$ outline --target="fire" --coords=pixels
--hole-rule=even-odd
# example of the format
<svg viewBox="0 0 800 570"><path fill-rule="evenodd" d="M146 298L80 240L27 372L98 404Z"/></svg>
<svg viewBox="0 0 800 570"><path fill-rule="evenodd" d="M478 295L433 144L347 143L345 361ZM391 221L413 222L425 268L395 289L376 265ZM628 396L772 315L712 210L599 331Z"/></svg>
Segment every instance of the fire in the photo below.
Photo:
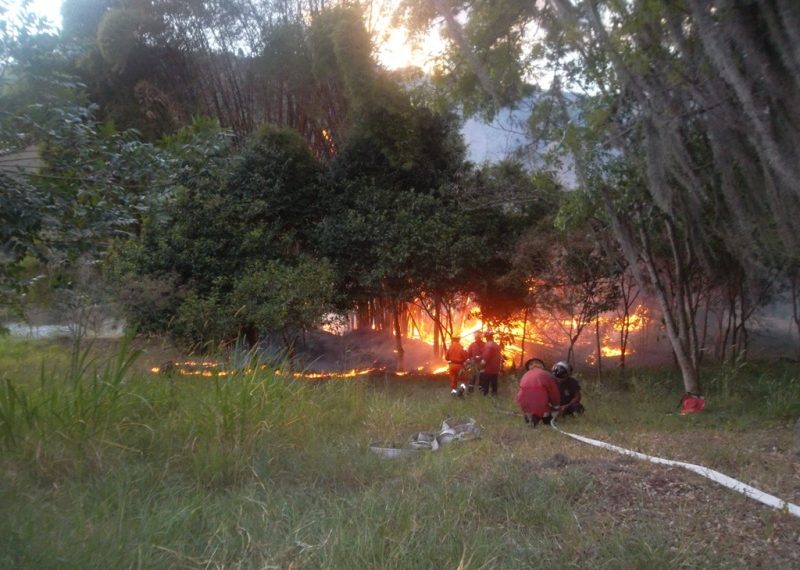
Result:
<svg viewBox="0 0 800 570"><path fill-rule="evenodd" d="M323 138L327 144L330 151L332 152L336 152L336 146L331 135L331 132L327 129L322 129L321 132Z"/></svg>
<svg viewBox="0 0 800 570"><path fill-rule="evenodd" d="M162 372L167 373L173 372L181 376L188 377L196 376L205 377L224 377L231 376L238 372L245 374L252 373L257 370L270 370L269 365L262 365L256 368L247 368L235 370L226 370L222 364L212 361L197 362L192 360L183 362L171 363L162 367L151 367L150 372L157 374ZM381 372L388 373L385 368L375 367L360 369L353 369L342 372L284 372L279 369L274 370L274 375L291 377L297 379L313 380L326 379L342 379L355 378ZM410 373L397 371L391 374L400 377L405 376ZM447 371L447 365L432 373L437 374ZM424 367L419 367L417 371L424 371Z"/></svg>
<svg viewBox="0 0 800 570"><path fill-rule="evenodd" d="M622 331L627 319L628 329L631 332L642 330L646 325L649 319L648 312L649 314L648 308L644 305L639 304L632 313L627 316L628 319L622 318L616 319L613 323L614 330L618 332Z"/></svg>
<svg viewBox="0 0 800 570"><path fill-rule="evenodd" d="M150 372L157 374L162 372L167 373L176 373L181 376L225 377L232 374L232 372L224 369L216 362L207 360L201 361L188 360L180 362L170 362L161 367L158 366L150 368Z"/></svg>
<svg viewBox="0 0 800 570"><path fill-rule="evenodd" d="M501 343L505 360L513 360L511 354L518 355L523 352L523 348L518 343L525 339L526 344L535 343L543 344L543 340L534 328L523 320L518 320L502 325L495 326L495 341ZM455 333L460 337L465 348L471 343L474 334L487 328L486 324L480 317L480 308L472 305L467 300L466 307L453 311L452 325ZM433 320L424 313L416 303L409 306L408 338L422 341L431 346L435 345L434 338L435 326ZM441 374L446 372L448 365L443 365L432 370L432 374ZM449 339L444 338L445 345L449 344Z"/></svg>
<svg viewBox="0 0 800 570"><path fill-rule="evenodd" d="M573 329L577 328L579 324L578 321L573 318L569 318L571 319L565 319L561 320L561 324L564 328L569 329Z"/></svg>
<svg viewBox="0 0 800 570"><path fill-rule="evenodd" d="M528 318L501 324L492 323L495 333L495 341L502 346L504 359L513 364L521 360L523 352L528 356L541 356L535 353L528 354L531 345L550 352L564 348L568 340L565 329L574 329L577 324L573 318L557 317L544 311L527 313ZM640 303L625 320L609 312L599 316L596 323L601 339L599 356L595 347L596 338L590 331L596 327L593 321L576 345L586 352L592 351L587 361L595 361L598 357L613 358L622 356L618 335L626 325L630 333L644 330L652 319L646 306ZM480 310L467 299L458 306L453 306L446 312L448 328L462 337L462 343L465 348L472 342L474 333L488 328L481 318ZM230 369L219 363L206 359L171 363L150 368L151 373L173 373L180 376L225 377L238 373L250 373L252 369ZM407 338L423 341L433 348L436 328L434 322L422 308L422 300L408 305ZM401 378L410 372L389 372L384 368L373 368L342 371L318 372L286 372L285 375L300 379L358 378L374 373L393 374ZM429 362L409 369L411 374L443 375L447 373L448 367L439 354ZM342 334L352 326L352 321L340 320L342 329L328 329L328 333ZM442 351L451 343L444 332L445 337L439 337ZM633 348L629 344L625 354L634 354ZM374 329L381 328L373 322L369 325Z"/></svg>
<svg viewBox="0 0 800 570"><path fill-rule="evenodd" d="M344 378L352 378L369 374L381 370L378 368L369 368L367 369L355 369L345 372L337 373L333 372L311 373L305 373L299 372L290 374L293 378L312 379ZM280 371L276 371L276 374L282 375Z"/></svg>
<svg viewBox="0 0 800 570"><path fill-rule="evenodd" d="M648 309L645 305L641 304L636 307L634 311L625 318L605 319L601 318L601 324L610 324L612 330L618 333L622 331L626 325L629 333L640 331L646 327L650 319ZM615 346L615 343L606 335L603 339L600 354L604 357L610 358L623 356L621 347ZM634 350L629 344L626 348L626 355L634 354Z"/></svg>
<svg viewBox="0 0 800 570"><path fill-rule="evenodd" d="M621 348L612 347L608 346L601 346L601 354L605 357L614 357L621 356L622 352Z"/></svg>

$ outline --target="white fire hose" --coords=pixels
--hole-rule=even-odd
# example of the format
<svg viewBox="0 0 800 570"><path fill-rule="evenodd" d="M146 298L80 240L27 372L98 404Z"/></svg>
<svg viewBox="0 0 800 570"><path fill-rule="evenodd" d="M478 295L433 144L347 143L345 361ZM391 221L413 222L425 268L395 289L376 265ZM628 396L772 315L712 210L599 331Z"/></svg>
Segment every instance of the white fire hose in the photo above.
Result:
<svg viewBox="0 0 800 570"><path fill-rule="evenodd" d="M559 413L555 412L550 425L557 432L584 443L657 464L681 467L707 478L719 484L768 506L788 513L800 519L800 506L794 504L764 492L715 470L691 463L666 459L641 453L601 441L561 430L556 424ZM385 458L406 457L415 455L424 450L436 451L442 445L452 441L476 438L480 436L480 429L473 418L465 417L452 417L442 422L442 428L438 433L420 432L411 437L409 444L402 446L391 443L374 442L370 444L369 450ZM521 414L500 410L496 411L515 416Z"/></svg>
<svg viewBox="0 0 800 570"><path fill-rule="evenodd" d="M481 430L474 418L457 416L448 418L442 422L441 429L437 432L419 432L411 436L407 444L398 445L394 442L373 442L368 445L370 451L384 458L411 457L425 451L436 451L442 446L457 441L465 441L479 438Z"/></svg>
<svg viewBox="0 0 800 570"><path fill-rule="evenodd" d="M652 456L637 452L601 441L566 432L557 427L555 420L557 415L551 420L551 427L558 432L581 442L654 463L680 467L696 473L732 490L733 490L773 508L788 512L796 517L800 517L800 506L788 502L762 491L717 471L699 465Z"/></svg>

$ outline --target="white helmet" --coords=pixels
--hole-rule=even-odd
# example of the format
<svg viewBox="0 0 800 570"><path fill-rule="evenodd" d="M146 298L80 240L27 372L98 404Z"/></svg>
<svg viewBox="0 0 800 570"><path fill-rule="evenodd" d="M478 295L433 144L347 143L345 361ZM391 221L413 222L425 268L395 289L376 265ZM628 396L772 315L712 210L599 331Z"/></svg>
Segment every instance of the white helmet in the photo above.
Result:
<svg viewBox="0 0 800 570"><path fill-rule="evenodd" d="M568 363L564 361L559 361L553 365L552 370L552 374L557 378L561 379L566 378L570 375L572 371L572 367Z"/></svg>

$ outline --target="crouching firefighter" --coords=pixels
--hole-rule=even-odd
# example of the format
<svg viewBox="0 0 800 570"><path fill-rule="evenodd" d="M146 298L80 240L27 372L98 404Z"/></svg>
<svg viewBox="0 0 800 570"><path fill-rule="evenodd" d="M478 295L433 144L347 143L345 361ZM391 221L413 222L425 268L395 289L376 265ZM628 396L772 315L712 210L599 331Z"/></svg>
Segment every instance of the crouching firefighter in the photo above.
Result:
<svg viewBox="0 0 800 570"><path fill-rule="evenodd" d="M521 378L516 400L524 415L526 423L534 427L541 421L549 425L555 412L559 411L561 400L557 384L550 372L541 368L531 368Z"/></svg>
<svg viewBox="0 0 800 570"><path fill-rule="evenodd" d="M556 379L561 400L560 416L576 414L581 414L586 410L581 403L581 388L579 383L572 375L572 367L567 362L559 361L552 368L552 373Z"/></svg>

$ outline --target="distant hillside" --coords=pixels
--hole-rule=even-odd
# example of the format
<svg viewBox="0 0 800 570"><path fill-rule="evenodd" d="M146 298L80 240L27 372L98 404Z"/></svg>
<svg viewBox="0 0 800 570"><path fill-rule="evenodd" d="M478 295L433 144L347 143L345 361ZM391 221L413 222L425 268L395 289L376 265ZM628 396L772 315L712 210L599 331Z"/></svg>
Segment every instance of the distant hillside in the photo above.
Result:
<svg viewBox="0 0 800 570"><path fill-rule="evenodd" d="M530 107L512 110L508 109L501 110L492 122L488 123L479 117L472 117L466 120L462 128L462 133L468 148L467 158L477 164L485 162L498 162L515 155L522 159L524 155L530 155L526 151L531 144L525 124L530 113ZM527 164L531 165L531 160L524 160Z"/></svg>
<svg viewBox="0 0 800 570"><path fill-rule="evenodd" d="M467 159L477 164L498 162L510 158L518 159L529 168L542 168L541 157L545 150L545 145L535 145L528 135L527 121L536 103L535 97L530 97L520 102L514 109L503 108L490 123L478 116L468 117L461 130L467 149ZM556 175L567 188L574 188L576 184L571 159L563 159L564 165Z"/></svg>

